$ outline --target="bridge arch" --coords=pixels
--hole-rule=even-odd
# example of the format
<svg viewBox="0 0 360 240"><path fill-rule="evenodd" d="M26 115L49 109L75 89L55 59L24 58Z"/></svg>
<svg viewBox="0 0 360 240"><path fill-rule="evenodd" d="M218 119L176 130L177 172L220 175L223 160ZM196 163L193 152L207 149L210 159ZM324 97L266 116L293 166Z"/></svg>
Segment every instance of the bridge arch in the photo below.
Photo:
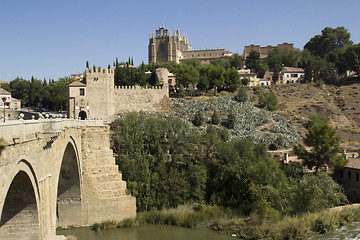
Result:
<svg viewBox="0 0 360 240"><path fill-rule="evenodd" d="M75 141L71 136L68 142L65 147L61 161L61 166L59 170L57 186L57 193L56 210L57 224L58 226L81 225L83 224L82 209L81 178L81 164L78 149Z"/></svg>
<svg viewBox="0 0 360 240"><path fill-rule="evenodd" d="M5 186L7 190L6 195L1 197L0 231L0 236L6 239L27 239L31 240L40 239L41 235L40 228L39 201L40 197L36 176L30 163L25 160L21 160L9 173L10 175L9 180Z"/></svg>

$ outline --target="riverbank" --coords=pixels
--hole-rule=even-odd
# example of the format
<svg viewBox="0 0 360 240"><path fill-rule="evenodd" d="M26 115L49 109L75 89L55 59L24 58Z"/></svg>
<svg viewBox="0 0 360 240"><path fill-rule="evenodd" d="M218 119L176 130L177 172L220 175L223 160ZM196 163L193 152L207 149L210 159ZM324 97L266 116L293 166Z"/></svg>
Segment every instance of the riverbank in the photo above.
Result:
<svg viewBox="0 0 360 240"><path fill-rule="evenodd" d="M306 239L313 235L318 233L322 234L332 230L360 220L360 208L343 208L339 211L323 211L315 213L308 213L297 216L288 216L278 219L262 219L256 215L252 215L248 217L241 216L237 214L236 210L226 209L216 206L199 205L191 206L186 205L173 209L138 213L136 219L126 219L120 222L112 221L92 225L93 230L98 231L108 229L138 226L141 224L161 224L179 226L191 228L202 228L206 227L220 232L241 238L248 239Z"/></svg>

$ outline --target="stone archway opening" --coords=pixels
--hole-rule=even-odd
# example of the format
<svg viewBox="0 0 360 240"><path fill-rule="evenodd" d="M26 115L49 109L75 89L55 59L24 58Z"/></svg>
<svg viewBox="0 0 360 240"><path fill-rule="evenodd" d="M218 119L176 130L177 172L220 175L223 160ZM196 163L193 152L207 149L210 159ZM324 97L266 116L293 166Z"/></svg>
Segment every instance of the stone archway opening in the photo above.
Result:
<svg viewBox="0 0 360 240"><path fill-rule="evenodd" d="M78 163L75 151L72 144L68 143L63 156L59 177L57 195L57 207L56 211L57 217L57 225L59 226L82 225L82 205L81 198L80 181Z"/></svg>
<svg viewBox="0 0 360 240"><path fill-rule="evenodd" d="M1 239L13 240L18 239L34 240L40 239L40 232L39 219L35 193L32 183L28 175L24 171L20 171L14 178L7 193L1 216L0 225L0 233Z"/></svg>
<svg viewBox="0 0 360 240"><path fill-rule="evenodd" d="M79 114L79 119L84 120L88 119L87 118L87 113L84 111L80 111Z"/></svg>

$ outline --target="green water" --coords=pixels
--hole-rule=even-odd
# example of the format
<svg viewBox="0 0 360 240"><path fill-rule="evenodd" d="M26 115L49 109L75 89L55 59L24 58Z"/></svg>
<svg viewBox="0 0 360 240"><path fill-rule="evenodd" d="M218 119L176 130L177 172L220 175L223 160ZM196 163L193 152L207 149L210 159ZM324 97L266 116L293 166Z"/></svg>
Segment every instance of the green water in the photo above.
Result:
<svg viewBox="0 0 360 240"><path fill-rule="evenodd" d="M355 240L360 240L360 222L355 222L357 223L353 223L345 227L340 228L327 233L326 234L318 235L312 237L308 240Z"/></svg>
<svg viewBox="0 0 360 240"><path fill-rule="evenodd" d="M236 239L236 238L226 235L207 229L191 229L179 227L162 225L141 225L141 226L129 228L118 229L114 229L96 232L88 228L78 228L74 229L57 231L57 234L62 235L71 235L76 236L80 240L122 240L120 239L129 240L196 240L225 240Z"/></svg>

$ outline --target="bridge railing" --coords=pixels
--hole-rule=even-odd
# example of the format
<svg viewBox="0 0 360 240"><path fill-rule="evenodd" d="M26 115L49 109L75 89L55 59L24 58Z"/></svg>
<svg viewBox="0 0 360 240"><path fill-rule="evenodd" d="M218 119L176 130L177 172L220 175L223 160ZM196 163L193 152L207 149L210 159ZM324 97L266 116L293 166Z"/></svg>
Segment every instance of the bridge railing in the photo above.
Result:
<svg viewBox="0 0 360 240"><path fill-rule="evenodd" d="M9 144L13 144L17 143L24 142L36 139L41 135L46 134L55 134L59 133L66 128L72 127L95 126L103 126L105 121L99 120L86 120L62 119L40 119L38 120L16 120L4 122L0 122L0 136Z"/></svg>

